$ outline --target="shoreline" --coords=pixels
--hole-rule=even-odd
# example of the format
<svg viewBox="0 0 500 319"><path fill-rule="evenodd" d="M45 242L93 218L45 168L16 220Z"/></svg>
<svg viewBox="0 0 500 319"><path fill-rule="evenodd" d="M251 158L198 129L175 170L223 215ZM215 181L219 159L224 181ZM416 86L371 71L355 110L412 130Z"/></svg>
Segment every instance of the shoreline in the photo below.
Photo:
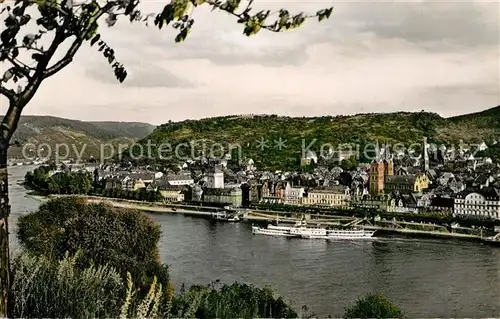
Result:
<svg viewBox="0 0 500 319"><path fill-rule="evenodd" d="M193 206L178 204L170 204L148 203L139 201L84 195L52 195L46 196L30 193L29 192L26 196L44 203L52 198L76 196L84 198L87 203L105 203L117 208L134 209L154 214L180 214L188 216L213 217L214 211L220 209L215 207L201 206ZM459 233L432 231L403 228L390 228L378 226L364 226L365 228L375 230L377 234L381 235L385 237L396 235L397 236L409 238L429 238L445 240L462 240L476 242L496 246L500 246L500 242L489 242L483 237L476 235ZM251 222L271 222L276 220L276 216L269 214L252 214L253 210L246 210L243 214L242 221ZM293 223L297 221L297 218L287 217L282 216L279 221L285 223ZM329 224L328 222L323 224Z"/></svg>

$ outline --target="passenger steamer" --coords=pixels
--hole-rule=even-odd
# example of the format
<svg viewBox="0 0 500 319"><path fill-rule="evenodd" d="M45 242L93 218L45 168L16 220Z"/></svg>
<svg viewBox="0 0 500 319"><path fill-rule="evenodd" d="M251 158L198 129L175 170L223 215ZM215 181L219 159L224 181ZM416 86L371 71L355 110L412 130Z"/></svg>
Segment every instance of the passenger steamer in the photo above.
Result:
<svg viewBox="0 0 500 319"><path fill-rule="evenodd" d="M253 234L267 235L271 236L290 237L299 237L295 234L291 233L291 231L292 227L286 226L280 226L268 225L267 228L258 227L256 226L252 226L252 230Z"/></svg>
<svg viewBox="0 0 500 319"><path fill-rule="evenodd" d="M369 231L362 229L350 229L346 230L338 229L333 229L306 227L305 222L299 222L294 226L280 226L268 225L267 228L252 226L252 230L253 234L289 237L312 239L341 240L356 240L373 238L374 231Z"/></svg>

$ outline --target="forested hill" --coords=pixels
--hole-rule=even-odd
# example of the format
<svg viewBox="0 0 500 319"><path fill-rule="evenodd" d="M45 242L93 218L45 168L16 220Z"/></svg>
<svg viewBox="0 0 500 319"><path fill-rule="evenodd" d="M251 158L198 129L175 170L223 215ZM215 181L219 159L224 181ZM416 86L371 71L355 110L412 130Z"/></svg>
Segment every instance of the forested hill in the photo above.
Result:
<svg viewBox="0 0 500 319"><path fill-rule="evenodd" d="M12 139L13 142L18 142L21 147L11 147L9 154L10 157L21 157L22 146L30 143L38 146L46 143L53 149L59 144L74 145L80 149L83 145L87 145L85 148L85 155L97 157L102 144L108 144L117 145L121 143L131 144L135 141L148 135L153 132L155 126L146 123L126 122L88 122L48 116L32 116L30 115L21 117L17 130Z"/></svg>
<svg viewBox="0 0 500 319"><path fill-rule="evenodd" d="M172 146L193 141L208 148L214 143L220 143L228 150L230 145L241 145L243 152L243 156L249 158L266 168L275 168L295 166L304 149L303 144L307 146L314 140L316 141L310 149L319 152L321 145L330 144L335 148L341 143L354 143L363 145L367 142L378 141L382 143L402 143L406 144L421 143L424 136L431 142L440 143L457 143L461 140L468 142L491 142L500 139L500 105L487 111L450 118L444 118L434 113L422 112L414 113L406 112L371 114L362 114L350 116L298 117L284 117L273 115L230 116L210 118L199 120L189 120L161 125L151 134L139 142L144 144L149 138L153 144L168 143ZM262 148L258 141L269 141ZM280 150L279 143L280 138L285 141ZM158 153L153 150L153 155Z"/></svg>

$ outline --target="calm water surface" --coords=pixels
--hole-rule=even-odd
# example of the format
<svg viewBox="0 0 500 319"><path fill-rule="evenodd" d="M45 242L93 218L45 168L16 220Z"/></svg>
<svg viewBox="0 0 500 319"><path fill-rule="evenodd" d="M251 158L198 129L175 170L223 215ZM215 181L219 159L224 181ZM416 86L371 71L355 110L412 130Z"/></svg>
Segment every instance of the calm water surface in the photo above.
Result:
<svg viewBox="0 0 500 319"><path fill-rule="evenodd" d="M351 304L360 295L372 292L381 292L403 308L409 317L500 317L500 249L466 242L421 240L391 240L386 247L377 248L368 243L336 243L317 240L301 240L252 235L250 224L214 223L206 219L186 217L178 215L154 215L154 219L161 225L162 233L160 248L163 262L169 263L172 280L177 288L184 284L206 284L218 279L225 283L231 283L235 281L263 286L268 285L299 308L305 304L318 315L342 316L344 307ZM27 167L10 168L12 216L11 221L11 245L14 251L18 246L15 237L17 217L38 207L39 201L25 197L25 190L16 184L25 174Z"/></svg>

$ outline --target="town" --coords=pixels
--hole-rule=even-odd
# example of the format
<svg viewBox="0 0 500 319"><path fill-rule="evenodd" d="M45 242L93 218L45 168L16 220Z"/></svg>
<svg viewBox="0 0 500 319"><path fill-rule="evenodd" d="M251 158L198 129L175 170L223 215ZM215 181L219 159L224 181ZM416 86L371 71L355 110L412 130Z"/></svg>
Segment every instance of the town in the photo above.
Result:
<svg viewBox="0 0 500 319"><path fill-rule="evenodd" d="M330 168L321 166L315 153L310 150L301 160L301 167L315 166L306 172L260 171L252 159L247 159L237 166L233 165L229 154L222 158L201 158L189 160L175 169L154 170L149 166L143 167L114 164L104 165L63 163L58 167L54 165L46 176L56 177L61 174L84 172L92 181L93 189L71 191L65 190L61 187L48 193L82 193L95 192L98 184L97 194L109 197L157 201L165 203L188 203L192 205L246 207L257 205L261 207L304 207L328 209L335 211L358 210L370 210L409 214L428 213L453 216L464 216L477 219L500 220L500 167L489 158L480 155L489 147L484 143L458 152L429 144L425 138L422 142L422 152L417 156L399 151L394 154L386 144L378 147L375 158L370 164L357 163L353 155L339 161L340 165ZM158 196L147 196L154 193Z"/></svg>

